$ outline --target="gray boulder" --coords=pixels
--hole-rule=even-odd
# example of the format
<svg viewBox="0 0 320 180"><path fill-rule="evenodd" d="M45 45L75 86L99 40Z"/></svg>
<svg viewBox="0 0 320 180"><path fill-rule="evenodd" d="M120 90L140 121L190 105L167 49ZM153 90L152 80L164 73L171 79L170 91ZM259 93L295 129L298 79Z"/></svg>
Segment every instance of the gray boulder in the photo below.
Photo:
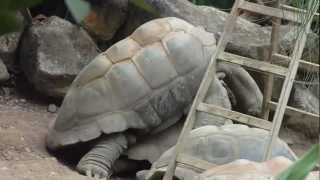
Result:
<svg viewBox="0 0 320 180"><path fill-rule="evenodd" d="M229 14L227 13L215 8L206 6L197 6L193 4L187 0L145 0L149 3L159 12L160 16L165 17L172 16L181 18L196 26L200 26L204 27L206 31L210 32L215 34L216 38L218 39L222 33L224 25ZM267 53L270 43L271 27L263 27L257 24L251 22L245 19L240 17L237 21L235 29L230 36L230 42L227 46L226 51L228 51L240 55L254 58L262 60L266 58L268 54ZM282 45L282 50L288 50L293 48L290 44L294 40L294 36L290 35L284 36L287 32L294 31L292 26L282 26L280 29L282 40L280 41L285 41ZM311 39L316 39L316 35L313 33ZM317 51L319 47L319 45L316 47L310 47ZM307 43L307 47L310 45Z"/></svg>
<svg viewBox="0 0 320 180"><path fill-rule="evenodd" d="M29 29L27 29L21 40L21 46L19 54L19 59L21 67L27 78L35 87L39 91L49 96L58 97L63 97L67 91L69 86L80 70L92 60L98 53L95 44L86 32L80 28L58 17L52 16L53 17L35 21Z"/></svg>
<svg viewBox="0 0 320 180"><path fill-rule="evenodd" d="M16 14L16 18L19 23L20 21L22 25L20 29L19 29L15 32L8 33L0 36L0 57L5 65L6 65L8 69L12 69L16 59L16 53L18 46L20 37L22 33L23 29L27 23L27 22L23 15L19 12Z"/></svg>
<svg viewBox="0 0 320 180"><path fill-rule="evenodd" d="M186 0L146 0L156 8L159 12L161 16L173 16L178 17L184 19L194 25L204 27L207 31L215 34L218 39L222 33L223 29L228 13L224 12L212 7L202 6L196 6ZM238 18L235 30L233 34L231 34L230 39L231 43L227 47L228 51L236 53L240 55L252 57L261 57L261 54L263 54L263 48L268 46L270 34L270 30L263 28L259 25L250 22L242 18Z"/></svg>
<svg viewBox="0 0 320 180"><path fill-rule="evenodd" d="M290 101L291 101L289 105L290 105L296 108L301 109L314 114L319 114L319 97L312 93L311 89L306 87L304 86L306 85L298 84L296 83L294 87L294 91L292 92ZM318 139L319 135L319 119L313 119L307 118L303 116L290 116L285 123L287 127L289 127L299 132L301 132L307 136L307 137L312 138Z"/></svg>
<svg viewBox="0 0 320 180"><path fill-rule="evenodd" d="M21 32L14 32L12 33L11 33L0 36L0 57L3 61L4 64L9 68L10 68L13 66L16 59L16 52L21 34Z"/></svg>
<svg viewBox="0 0 320 180"><path fill-rule="evenodd" d="M6 67L2 61L0 57L0 83L5 81L9 79L9 77L10 77Z"/></svg>

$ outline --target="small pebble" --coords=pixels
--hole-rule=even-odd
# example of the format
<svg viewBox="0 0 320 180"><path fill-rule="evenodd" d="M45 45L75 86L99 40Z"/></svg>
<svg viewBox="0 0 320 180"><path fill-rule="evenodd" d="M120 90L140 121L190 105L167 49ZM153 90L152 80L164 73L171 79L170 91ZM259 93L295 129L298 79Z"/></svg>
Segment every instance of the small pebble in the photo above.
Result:
<svg viewBox="0 0 320 180"><path fill-rule="evenodd" d="M55 104L51 104L49 105L47 110L49 111L47 112L56 113L58 109L56 105Z"/></svg>
<svg viewBox="0 0 320 180"><path fill-rule="evenodd" d="M20 99L21 104L22 103L26 103L26 99Z"/></svg>

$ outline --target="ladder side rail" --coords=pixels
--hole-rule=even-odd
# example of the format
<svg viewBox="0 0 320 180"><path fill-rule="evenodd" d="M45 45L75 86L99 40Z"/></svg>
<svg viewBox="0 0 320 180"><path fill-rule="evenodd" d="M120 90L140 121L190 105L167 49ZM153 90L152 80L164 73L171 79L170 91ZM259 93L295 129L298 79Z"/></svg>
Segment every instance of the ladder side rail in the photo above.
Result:
<svg viewBox="0 0 320 180"><path fill-rule="evenodd" d="M172 180L175 172L176 164L176 160L178 155L183 148L184 139L191 130L194 124L195 118L195 114L198 104L203 101L203 100L213 78L212 76L215 74L216 59L218 58L220 52L224 51L225 48L228 42L228 36L232 31L236 23L237 17L239 16L239 12L238 7L244 0L235 0L231 13L227 19L225 27L221 37L220 37L218 45L211 59L208 67L202 80L199 88L187 117L183 127L173 151L173 155L170 161L166 172L163 178L165 180Z"/></svg>
<svg viewBox="0 0 320 180"><path fill-rule="evenodd" d="M260 117L266 120L270 119L269 118L270 108L268 103L271 101L272 96L272 92L273 88L274 78L272 74L270 74L264 76L264 80L263 87L264 85L263 92L263 96L264 94L262 105L262 110L261 115ZM278 52L279 46L279 37L280 33L279 30L281 22L281 19L276 17L273 17L272 20L272 24L271 41L271 45L269 51L268 59L265 61L271 64L272 62L272 55ZM279 8L280 6L280 0L277 0L275 6L275 8Z"/></svg>
<svg viewBox="0 0 320 180"><path fill-rule="evenodd" d="M283 87L280 94L280 98L275 113L273 120L273 127L271 131L271 137L269 142L267 148L264 159L266 159L264 160L270 159L272 153L272 149L278 136L279 132L282 122L284 114L290 94L297 72L299 65L299 61L302 55L303 51L306 41L307 37L307 33L309 30L311 25L311 21L309 21L306 27L303 27L303 30L301 35L297 38L293 52L292 58L289 67L289 73L285 80L283 84ZM313 18L314 14L313 13L311 18ZM317 4L319 4L319 1L317 1Z"/></svg>

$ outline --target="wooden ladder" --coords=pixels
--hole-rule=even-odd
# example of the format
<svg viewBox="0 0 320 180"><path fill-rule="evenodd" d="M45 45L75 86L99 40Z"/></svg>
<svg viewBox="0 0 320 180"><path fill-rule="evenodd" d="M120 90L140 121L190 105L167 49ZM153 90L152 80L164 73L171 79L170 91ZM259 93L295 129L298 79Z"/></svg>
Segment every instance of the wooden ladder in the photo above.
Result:
<svg viewBox="0 0 320 180"><path fill-rule="evenodd" d="M278 1L275 7L270 7L242 0L235 0L233 7L225 25L223 33L220 38L216 48L201 83L189 112L182 130L174 149L173 155L169 162L166 172L163 179L166 180L172 180L176 169L177 163L190 167L194 170L201 172L213 166L213 164L186 154L182 153L185 140L194 126L195 120L195 114L199 111L227 118L237 122L260 128L265 129L270 131L270 139L266 150L264 160L271 158L272 149L279 132L284 114L294 115L301 114L312 119L319 119L319 115L307 112L302 110L287 106L288 99L298 70L299 64L306 68L310 68L317 71L320 65L300 60L305 45L307 34L310 28L311 21L306 25L302 25L298 17L298 13L305 13L308 11L286 6L281 6ZM230 63L237 64L256 71L259 71L268 75L264 83L265 86L262 118L251 116L210 104L204 103L204 99L216 72L216 63L217 59ZM265 62L224 52L227 44L229 35L233 30L237 19L241 10L248 11L273 17L273 23L271 35L271 47L269 53L269 58ZM302 31L296 41L291 57L278 54L279 27L281 19L283 19L301 24ZM271 101L273 75L285 77L283 85L278 103ZM272 123L268 119L269 110L275 110ZM289 64L288 68L279 65ZM275 60L274 64L271 64L271 60ZM312 18L316 14L312 14Z"/></svg>

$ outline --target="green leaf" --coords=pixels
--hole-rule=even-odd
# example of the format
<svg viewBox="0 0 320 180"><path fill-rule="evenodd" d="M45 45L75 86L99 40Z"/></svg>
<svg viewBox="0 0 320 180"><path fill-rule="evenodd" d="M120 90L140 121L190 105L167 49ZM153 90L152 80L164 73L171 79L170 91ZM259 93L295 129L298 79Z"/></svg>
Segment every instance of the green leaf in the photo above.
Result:
<svg viewBox="0 0 320 180"><path fill-rule="evenodd" d="M65 0L65 4L66 4L68 8L71 13L71 14L77 23L80 24L87 15L89 14L90 10L90 4L87 2L83 0Z"/></svg>
<svg viewBox="0 0 320 180"><path fill-rule="evenodd" d="M5 10L1 10L0 13L0 36L7 33L15 31L19 29L20 26L21 28L21 23L17 21L16 16L16 12Z"/></svg>
<svg viewBox="0 0 320 180"><path fill-rule="evenodd" d="M279 174L276 178L276 180L300 180L305 179L305 178L308 174L316 165L320 158L319 157L319 150L320 145L318 144L314 146L304 155L304 156L293 164L287 169Z"/></svg>
<svg viewBox="0 0 320 180"><path fill-rule="evenodd" d="M152 6L148 3L144 1L146 0L130 0L131 3L140 8L144 10L153 14L158 15L158 11L153 8L153 6Z"/></svg>

